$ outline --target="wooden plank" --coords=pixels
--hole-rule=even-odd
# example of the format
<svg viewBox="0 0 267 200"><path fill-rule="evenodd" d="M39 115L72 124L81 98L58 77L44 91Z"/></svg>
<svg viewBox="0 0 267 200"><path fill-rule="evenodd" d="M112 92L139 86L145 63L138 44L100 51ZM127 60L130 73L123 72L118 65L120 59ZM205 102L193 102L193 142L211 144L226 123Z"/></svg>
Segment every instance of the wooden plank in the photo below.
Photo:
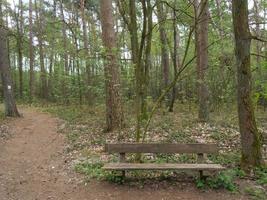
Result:
<svg viewBox="0 0 267 200"><path fill-rule="evenodd" d="M123 144L106 144L105 147L105 152L112 153L217 153L218 151L218 146L215 144L168 144L152 143L148 144L148 143L144 144L140 143L130 144L125 144L127 143Z"/></svg>
<svg viewBox="0 0 267 200"><path fill-rule="evenodd" d="M166 163L162 164L148 163L108 163L103 166L103 169L108 170L199 170L207 170L214 171L226 169L224 167L218 164L176 164Z"/></svg>

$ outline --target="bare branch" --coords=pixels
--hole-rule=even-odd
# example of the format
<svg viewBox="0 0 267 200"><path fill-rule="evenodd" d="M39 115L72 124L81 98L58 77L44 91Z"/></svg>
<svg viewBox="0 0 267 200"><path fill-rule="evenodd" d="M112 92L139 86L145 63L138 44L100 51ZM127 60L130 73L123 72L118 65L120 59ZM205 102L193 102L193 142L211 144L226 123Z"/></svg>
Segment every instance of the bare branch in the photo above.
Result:
<svg viewBox="0 0 267 200"><path fill-rule="evenodd" d="M252 39L266 43L267 43L267 40L263 39L253 35L251 35L251 39Z"/></svg>
<svg viewBox="0 0 267 200"><path fill-rule="evenodd" d="M251 53L250 55L259 57L266 58L267 60L267 56L261 55L262 54Z"/></svg>

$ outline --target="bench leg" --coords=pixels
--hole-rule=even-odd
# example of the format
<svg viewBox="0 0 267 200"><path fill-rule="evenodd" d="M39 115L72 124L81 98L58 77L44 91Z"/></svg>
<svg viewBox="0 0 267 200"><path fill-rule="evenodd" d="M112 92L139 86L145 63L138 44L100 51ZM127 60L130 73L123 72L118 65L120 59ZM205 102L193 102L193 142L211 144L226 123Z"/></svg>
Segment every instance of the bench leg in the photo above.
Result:
<svg viewBox="0 0 267 200"><path fill-rule="evenodd" d="M200 180L204 179L203 170L199 170L199 179L202 179Z"/></svg>
<svg viewBox="0 0 267 200"><path fill-rule="evenodd" d="M126 161L126 154L124 153L120 153L120 162L125 163ZM126 173L126 171L124 170L120 171L122 172L122 176L121 176L124 180Z"/></svg>
<svg viewBox="0 0 267 200"><path fill-rule="evenodd" d="M126 173L126 171L124 169L122 172L122 178L125 179Z"/></svg>

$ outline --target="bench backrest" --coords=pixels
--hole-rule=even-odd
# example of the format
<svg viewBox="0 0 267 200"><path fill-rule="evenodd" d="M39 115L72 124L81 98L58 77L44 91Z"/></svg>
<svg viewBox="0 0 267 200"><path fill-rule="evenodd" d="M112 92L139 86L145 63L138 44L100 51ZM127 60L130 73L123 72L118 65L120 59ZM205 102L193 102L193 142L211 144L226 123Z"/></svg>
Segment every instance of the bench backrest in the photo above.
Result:
<svg viewBox="0 0 267 200"><path fill-rule="evenodd" d="M194 153L198 154L211 153L217 153L219 149L218 150L218 146L215 144L172 144L146 143L137 143L133 144L106 144L105 147L105 152L112 153Z"/></svg>

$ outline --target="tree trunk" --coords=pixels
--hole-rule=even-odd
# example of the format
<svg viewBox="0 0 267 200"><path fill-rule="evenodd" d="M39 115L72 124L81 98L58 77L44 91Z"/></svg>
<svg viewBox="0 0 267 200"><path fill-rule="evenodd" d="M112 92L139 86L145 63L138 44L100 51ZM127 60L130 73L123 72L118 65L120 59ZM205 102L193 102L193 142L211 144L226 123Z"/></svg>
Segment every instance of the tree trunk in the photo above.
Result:
<svg viewBox="0 0 267 200"><path fill-rule="evenodd" d="M5 28L2 26L0 26L0 69L4 94L4 95L5 115L11 117L18 117L20 116L16 106L15 99L13 93L13 89L11 77L10 68L8 60L7 40L7 34Z"/></svg>
<svg viewBox="0 0 267 200"><path fill-rule="evenodd" d="M85 52L85 56L86 60L85 59L86 69L86 80L88 88L90 88L91 84L91 77L92 71L89 60L89 51L88 38L88 34L86 21L85 16L85 0L80 0L81 8L82 27L83 31L83 39ZM87 100L89 105L92 105L93 101L93 97L92 92L90 89L87 89L86 93Z"/></svg>
<svg viewBox="0 0 267 200"><path fill-rule="evenodd" d="M18 60L19 78L19 95L21 99L23 96L23 57L22 52L23 38L22 40L23 34L23 4L22 0L19 0L19 9L17 14L15 14L16 21L17 35L17 44L18 56Z"/></svg>
<svg viewBox="0 0 267 200"><path fill-rule="evenodd" d="M136 130L136 142L139 142L141 138L141 132L142 112L142 96L141 89L142 91L141 69L141 62L139 62L139 57L141 53L140 51L139 53L139 46L137 28L137 24L136 9L135 0L129 0L129 6L130 8L129 13L130 23L129 28L130 32L131 44L132 58L135 70L136 97L135 104L136 115L137 119Z"/></svg>
<svg viewBox="0 0 267 200"><path fill-rule="evenodd" d="M63 57L64 61L64 76L62 82L62 91L64 98L64 100L63 100L65 104L68 104L68 93L66 84L66 80L69 74L68 58L67 49L67 37L66 28L64 12L63 7L63 0L61 0L60 3L60 12L62 23L62 29L63 43L64 53Z"/></svg>
<svg viewBox="0 0 267 200"><path fill-rule="evenodd" d="M151 56L152 37L153 35L153 21L152 17L153 13L153 9L150 0L145 0L147 1L142 0L142 7L145 19L144 19L143 23L147 23L147 25L143 26L142 35L141 43L143 39L145 41L144 54L144 61L142 67L142 105L141 103L142 119L144 121L148 120L148 114L147 97L149 82L149 71L152 65Z"/></svg>
<svg viewBox="0 0 267 200"><path fill-rule="evenodd" d="M32 101L34 90L34 63L33 46L33 26L32 9L33 11L32 4L32 0L29 0L29 48L30 66L30 72L29 89L29 94L30 102Z"/></svg>
<svg viewBox="0 0 267 200"><path fill-rule="evenodd" d="M195 0L194 2L195 6L196 24L196 32L195 36L196 42L197 64L197 78L198 98L199 110L198 117L201 122L205 122L208 121L209 115L208 104L209 97L209 93L208 88L206 82L206 73L208 66L208 24L209 20L208 13L208 0L201 0L199 4L199 0Z"/></svg>
<svg viewBox="0 0 267 200"><path fill-rule="evenodd" d="M36 0L35 1L35 6L36 18L38 29L37 37L38 41L39 48L40 64L40 71L41 87L40 96L45 99L49 98L48 97L48 92L47 79L47 75L45 67L44 59L43 40L43 23L44 19L42 14L42 10L43 2L42 0L39 1L39 8L36 1Z"/></svg>
<svg viewBox="0 0 267 200"><path fill-rule="evenodd" d="M163 5L163 3L158 0L156 1L157 5L157 11L159 24L159 28L161 45L161 63L163 75L163 89L167 88L167 87L169 83L169 60L168 43L166 29L167 27L165 26L166 16L166 12L164 12ZM167 103L169 101L170 95L167 95Z"/></svg>
<svg viewBox="0 0 267 200"><path fill-rule="evenodd" d="M216 0L216 4L217 14L219 19L218 22L218 26L220 38L222 40L224 37L223 27L222 25L223 21L223 17L222 14L223 16L222 10L222 6L221 8L222 4L222 0Z"/></svg>
<svg viewBox="0 0 267 200"><path fill-rule="evenodd" d="M102 29L102 36L104 45L106 49L105 51L106 53L105 76L106 98L106 118L107 130L110 131L114 129L121 128L123 121L123 117L121 100L120 89L120 80L118 59L116 51L117 46L116 43L116 38L114 26L112 10L113 10L112 5L112 0L100 0L100 9Z"/></svg>
<svg viewBox="0 0 267 200"><path fill-rule="evenodd" d="M260 134L257 129L255 120L254 111L251 94L252 93L251 86L251 74L250 57L251 39L251 35L249 30L248 17L248 0L237 1L233 0L232 3L232 7L233 21L235 40L235 50L237 73L237 95L238 109L239 125L241 137L241 144L242 148L241 152L242 156L241 161L241 167L247 171L262 164L261 145L261 139Z"/></svg>
<svg viewBox="0 0 267 200"><path fill-rule="evenodd" d="M176 10L173 10L173 18L174 16L173 25L173 42L174 40L173 49L173 63L174 77L176 76L178 71L178 67L180 67L180 60L179 56L178 51L180 47L180 37L179 33L177 29L177 24L176 19L177 15L176 14ZM173 109L177 93L177 89L175 85L172 89L172 94L171 101L169 107L169 112L173 112Z"/></svg>
<svg viewBox="0 0 267 200"><path fill-rule="evenodd" d="M83 95L82 96L82 91L81 74L80 66L79 55L79 47L80 45L77 37L74 33L73 36L73 38L76 50L76 55L75 53L76 58L76 62L77 76L79 95L79 104L82 105ZM79 23L79 11L77 8L77 13L75 19L76 24L78 25ZM79 32L79 27L78 30ZM79 38L79 35L78 36Z"/></svg>
<svg viewBox="0 0 267 200"><path fill-rule="evenodd" d="M255 24L256 32L256 36L260 38L261 37L260 22L259 7L259 3L258 1L254 0L254 15L256 26ZM259 74L259 78L261 78L262 73L261 66L261 59L260 55L261 53L261 46L260 41L256 41L256 52L257 54L256 59L256 63L258 74Z"/></svg>
<svg viewBox="0 0 267 200"><path fill-rule="evenodd" d="M48 87L48 96L50 100L52 99L53 95L53 91L52 87L53 83L53 67L55 60L55 49L54 51L55 43L55 37L56 36L52 35L51 46L51 50L49 62L50 62L49 65L49 70ZM54 22L57 20L56 11L57 7L56 2L56 0L54 0L53 3L53 16L55 21ZM53 28L56 28L53 22Z"/></svg>

